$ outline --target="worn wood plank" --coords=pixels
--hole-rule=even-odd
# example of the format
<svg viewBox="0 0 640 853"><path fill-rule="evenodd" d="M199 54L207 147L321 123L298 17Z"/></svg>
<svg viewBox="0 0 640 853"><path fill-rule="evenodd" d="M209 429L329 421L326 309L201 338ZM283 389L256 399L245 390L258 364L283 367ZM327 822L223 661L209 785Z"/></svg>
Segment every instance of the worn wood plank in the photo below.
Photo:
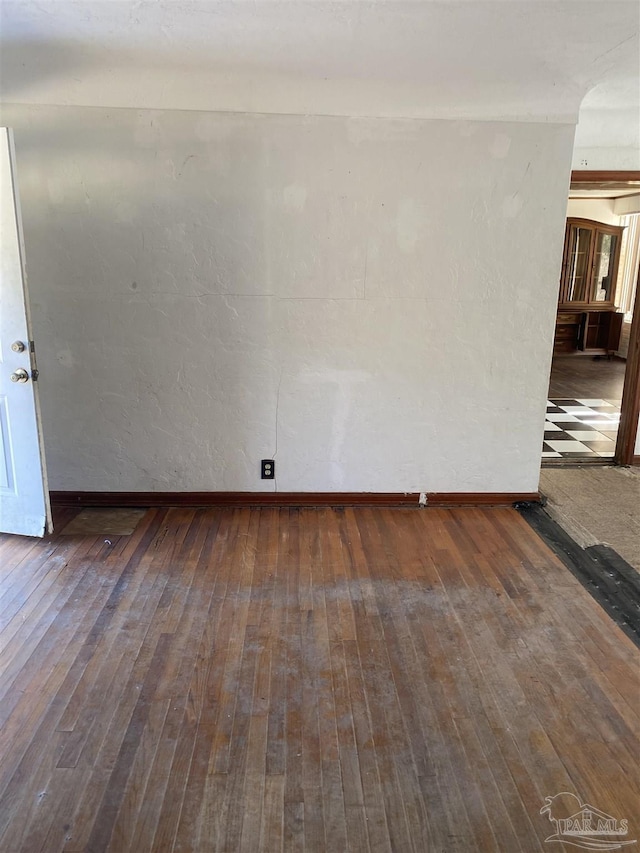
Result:
<svg viewBox="0 0 640 853"><path fill-rule="evenodd" d="M405 851L541 851L554 826L539 812L545 798L565 790L629 823L629 838L640 837L635 810L640 792L640 667L638 651L515 511L508 509L273 508L267 507L151 509L133 534L107 543L99 537L48 537L43 543L0 536L0 606L4 621L0 635L0 849L9 853L127 853L131 851Z"/></svg>

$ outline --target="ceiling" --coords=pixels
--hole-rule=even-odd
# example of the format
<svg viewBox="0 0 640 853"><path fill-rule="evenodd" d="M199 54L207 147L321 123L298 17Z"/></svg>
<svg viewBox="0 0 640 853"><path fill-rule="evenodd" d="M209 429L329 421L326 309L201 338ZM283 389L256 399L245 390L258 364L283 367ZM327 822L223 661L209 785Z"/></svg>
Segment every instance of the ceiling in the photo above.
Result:
<svg viewBox="0 0 640 853"><path fill-rule="evenodd" d="M628 196L636 196L640 194L640 184L634 188L600 189L580 190L570 189L569 194L569 198L589 198L612 199Z"/></svg>
<svg viewBox="0 0 640 853"><path fill-rule="evenodd" d="M585 0L391 0L208 0L204 2L104 0L3 0L0 4L1 98L9 102L55 104L405 117L482 118L574 121L586 92L590 109L635 109L640 100L638 76L640 5L635 1L589 2Z"/></svg>

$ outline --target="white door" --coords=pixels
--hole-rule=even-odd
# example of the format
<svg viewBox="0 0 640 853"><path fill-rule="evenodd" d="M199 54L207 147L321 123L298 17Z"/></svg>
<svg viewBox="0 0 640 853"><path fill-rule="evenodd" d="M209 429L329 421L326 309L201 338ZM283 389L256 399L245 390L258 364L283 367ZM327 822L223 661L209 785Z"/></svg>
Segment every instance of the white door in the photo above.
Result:
<svg viewBox="0 0 640 853"><path fill-rule="evenodd" d="M29 317L20 211L15 173L15 161L12 133L8 128L0 128L0 464L0 531L40 537L52 529L37 393L37 373Z"/></svg>

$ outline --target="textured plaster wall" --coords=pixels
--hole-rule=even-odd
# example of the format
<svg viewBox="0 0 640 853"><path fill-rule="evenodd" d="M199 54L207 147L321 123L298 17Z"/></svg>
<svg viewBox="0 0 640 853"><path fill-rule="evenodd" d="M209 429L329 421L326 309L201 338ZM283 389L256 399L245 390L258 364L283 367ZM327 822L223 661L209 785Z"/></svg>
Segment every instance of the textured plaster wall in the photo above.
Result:
<svg viewBox="0 0 640 853"><path fill-rule="evenodd" d="M640 170L640 126L639 83L636 75L633 96L634 103L624 108L607 108L606 100L597 103L591 108L587 97L580 111L579 120L576 130L573 163L573 169L604 170Z"/></svg>
<svg viewBox="0 0 640 853"><path fill-rule="evenodd" d="M3 121L15 127L30 287L41 374L41 394L51 489L95 490L533 491L537 486L574 127L554 124L351 119L16 106L4 108ZM259 459L276 456L277 483L259 480Z"/></svg>

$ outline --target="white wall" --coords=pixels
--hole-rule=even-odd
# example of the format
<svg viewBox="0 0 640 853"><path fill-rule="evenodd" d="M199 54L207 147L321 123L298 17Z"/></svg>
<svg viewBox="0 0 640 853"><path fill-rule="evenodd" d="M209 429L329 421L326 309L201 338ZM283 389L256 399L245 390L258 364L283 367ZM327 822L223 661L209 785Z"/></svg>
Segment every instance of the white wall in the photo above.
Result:
<svg viewBox="0 0 640 853"><path fill-rule="evenodd" d="M572 168L578 170L640 170L640 109L638 105L638 85L636 72L635 81L634 104L627 107L607 109L606 102L597 102L590 107L588 97L580 111L576 132Z"/></svg>
<svg viewBox="0 0 640 853"><path fill-rule="evenodd" d="M5 108L3 118L15 132L51 489L83 490L263 490L274 485L259 479L259 460L276 454L278 489L296 491L536 491L574 129L571 125L358 119L16 106Z"/></svg>
<svg viewBox="0 0 640 853"><path fill-rule="evenodd" d="M614 199L613 209L615 214L621 217L640 213L640 193L621 197Z"/></svg>
<svg viewBox="0 0 640 853"><path fill-rule="evenodd" d="M638 48L630 38L625 47L632 49L628 55L632 62L627 69L627 73L607 80L606 72L603 79L588 92L581 104L575 138L573 157L573 168L593 170L640 170L640 88L638 74ZM636 3L636 23L638 18Z"/></svg>
<svg viewBox="0 0 640 853"><path fill-rule="evenodd" d="M586 198L570 198L568 202L566 216L571 217L584 218L599 222L617 226L620 224L620 217L614 211L614 199Z"/></svg>

